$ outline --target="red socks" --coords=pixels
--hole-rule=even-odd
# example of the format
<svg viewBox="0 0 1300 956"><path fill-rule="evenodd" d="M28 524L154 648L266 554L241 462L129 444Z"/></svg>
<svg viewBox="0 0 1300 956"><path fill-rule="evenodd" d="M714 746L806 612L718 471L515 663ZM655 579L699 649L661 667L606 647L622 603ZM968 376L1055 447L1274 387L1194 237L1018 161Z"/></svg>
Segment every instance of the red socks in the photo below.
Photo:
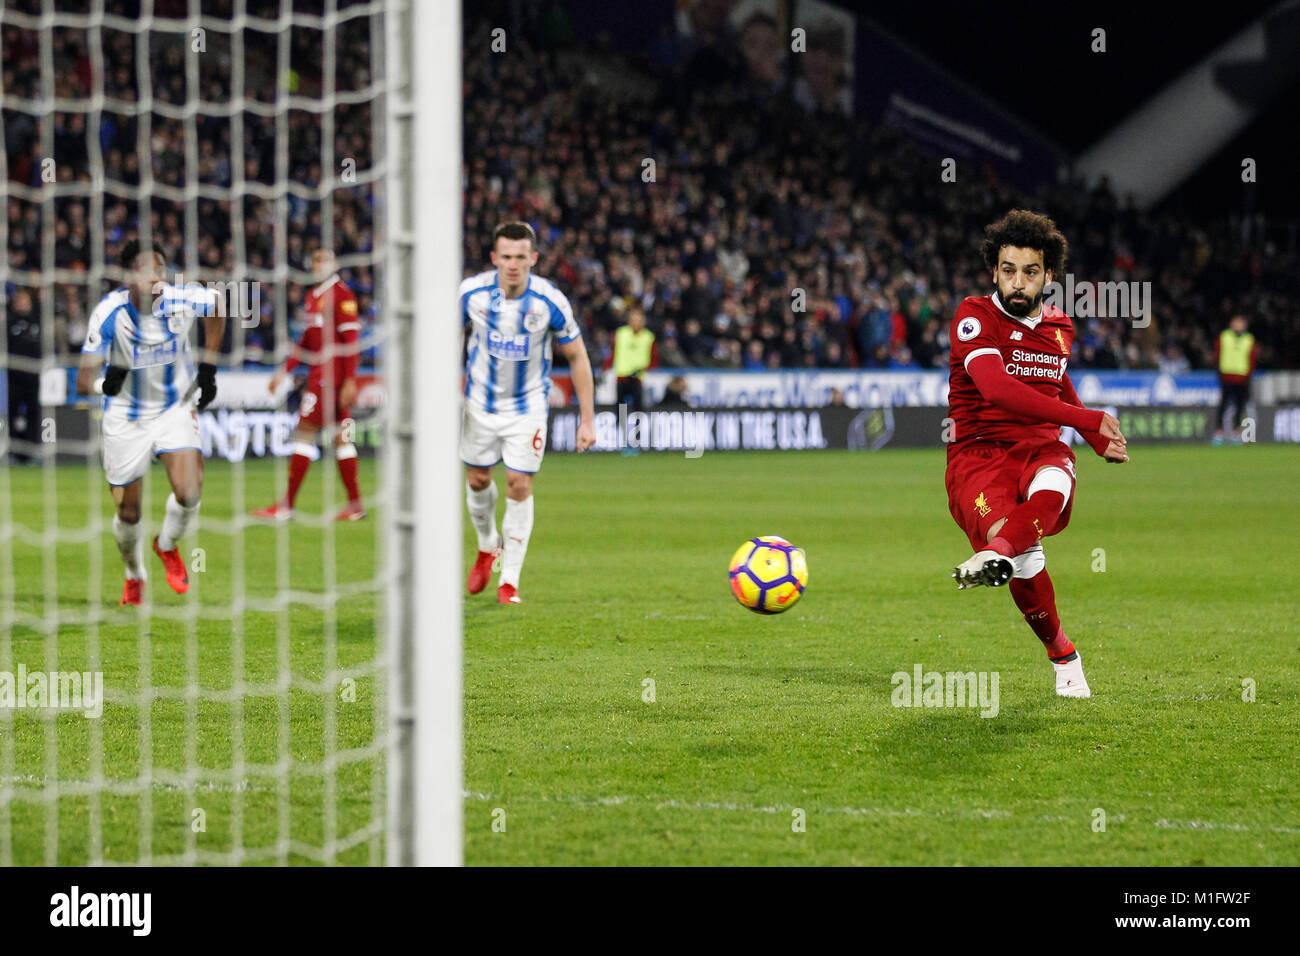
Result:
<svg viewBox="0 0 1300 956"><path fill-rule="evenodd" d="M1008 558L1019 555L1031 548L1042 538L1052 533L1065 504L1065 498L1061 493L1049 490L1039 490L1013 510L994 539L989 543L989 547Z"/></svg>
<svg viewBox="0 0 1300 956"><path fill-rule="evenodd" d="M350 504L360 504L361 498L357 479L358 469L358 461L355 448L349 445L339 448L337 461L339 473L347 493ZM310 466L312 460L307 456L296 452L291 458L289 469L289 484L287 498L288 507L292 508L301 485Z"/></svg>
<svg viewBox="0 0 1300 956"><path fill-rule="evenodd" d="M1049 657L1055 662L1075 654L1075 647L1062 630L1055 602L1054 588L1046 569L1031 578L1013 578L1009 583L1010 593L1017 606L1024 615L1026 621L1044 646Z"/></svg>
<svg viewBox="0 0 1300 956"><path fill-rule="evenodd" d="M349 503L360 503L360 494L357 480L358 460L354 453L353 457L338 458L338 466L341 478L347 492Z"/></svg>
<svg viewBox="0 0 1300 956"><path fill-rule="evenodd" d="M295 453L291 458L289 469L289 483L287 497L288 507L292 508L299 489L311 463L311 459L307 456Z"/></svg>

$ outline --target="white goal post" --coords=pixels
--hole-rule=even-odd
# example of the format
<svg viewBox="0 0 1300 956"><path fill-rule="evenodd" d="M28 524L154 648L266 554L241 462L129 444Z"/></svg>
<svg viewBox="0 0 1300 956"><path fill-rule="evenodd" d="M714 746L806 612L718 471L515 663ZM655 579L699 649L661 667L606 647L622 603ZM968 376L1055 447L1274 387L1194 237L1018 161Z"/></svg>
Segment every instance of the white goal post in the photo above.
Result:
<svg viewBox="0 0 1300 956"><path fill-rule="evenodd" d="M391 712L389 856L392 863L406 865L459 865L462 861L462 651L461 577L462 479L453 451L459 435L461 327L451 311L461 279L461 20L459 3L409 0L388 15L389 65L388 147L394 172L389 177L390 210L400 221L389 221L389 301L396 321L392 373L409 384L410 413L396 413L389 472L395 481L406 472L408 499L393 498L392 568L410 580L390 590L391 645L397 663L389 696Z"/></svg>

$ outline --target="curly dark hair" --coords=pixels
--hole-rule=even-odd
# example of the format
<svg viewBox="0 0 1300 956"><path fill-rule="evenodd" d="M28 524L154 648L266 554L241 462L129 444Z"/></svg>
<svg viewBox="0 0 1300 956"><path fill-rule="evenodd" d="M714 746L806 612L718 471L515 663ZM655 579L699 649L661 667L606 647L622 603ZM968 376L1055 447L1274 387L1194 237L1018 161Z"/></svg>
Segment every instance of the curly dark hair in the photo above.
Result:
<svg viewBox="0 0 1300 956"><path fill-rule="evenodd" d="M1041 250L1044 258L1044 269L1058 275L1063 271L1068 253L1068 243L1051 218L1028 210L1016 209L1010 211L1000 219L986 227L982 248L982 254L987 267L996 272L1001 248L1008 246Z"/></svg>
<svg viewBox="0 0 1300 956"><path fill-rule="evenodd" d="M120 267L129 271L135 269L135 261L144 249L139 240L133 239L126 243L119 252L118 262ZM151 245L151 250L163 258L165 264L167 260L167 253L160 243L154 242Z"/></svg>

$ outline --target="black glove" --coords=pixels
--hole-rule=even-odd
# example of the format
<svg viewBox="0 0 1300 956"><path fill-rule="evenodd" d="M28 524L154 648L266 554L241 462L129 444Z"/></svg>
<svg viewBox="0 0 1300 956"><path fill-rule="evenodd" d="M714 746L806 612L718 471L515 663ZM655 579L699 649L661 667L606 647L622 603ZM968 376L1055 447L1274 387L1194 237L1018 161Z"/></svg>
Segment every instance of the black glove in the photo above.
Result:
<svg viewBox="0 0 1300 956"><path fill-rule="evenodd" d="M102 389L104 395L115 396L119 393L128 369L110 364L107 368L105 372Z"/></svg>
<svg viewBox="0 0 1300 956"><path fill-rule="evenodd" d="M196 380L199 391L200 398L196 408L200 411L204 410L215 399L217 390L215 378L216 366L210 363L200 363Z"/></svg>

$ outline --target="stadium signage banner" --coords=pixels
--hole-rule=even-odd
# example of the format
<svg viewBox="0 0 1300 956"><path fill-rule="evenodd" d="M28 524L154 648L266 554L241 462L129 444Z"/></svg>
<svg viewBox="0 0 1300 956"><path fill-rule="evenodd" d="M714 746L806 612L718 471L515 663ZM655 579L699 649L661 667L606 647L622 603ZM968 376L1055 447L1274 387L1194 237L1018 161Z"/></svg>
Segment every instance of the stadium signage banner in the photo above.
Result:
<svg viewBox="0 0 1300 956"><path fill-rule="evenodd" d="M831 371L811 370L760 372L682 370L653 370L644 374L647 402L658 401L672 378L680 374L685 380L690 401L703 407L823 407L829 404L832 391L837 389L842 393L845 405L858 408L891 405L932 406L947 404L947 373L895 371Z"/></svg>
<svg viewBox="0 0 1300 956"><path fill-rule="evenodd" d="M210 409L199 414L200 443L203 457L222 458L232 463L249 457L286 457L293 453L291 436L297 422L297 414L283 410L274 410ZM353 426L352 441L361 457L372 457L382 441L382 430L377 420L356 419Z"/></svg>
<svg viewBox="0 0 1300 956"><path fill-rule="evenodd" d="M284 407L286 395L292 388L286 384L276 395L267 390L274 372L269 369L220 369L217 374L218 394L210 409L263 410L273 411ZM49 370L41 383L43 404L85 404L89 399L75 393L76 366ZM358 396L355 408L364 414L384 406L386 389L383 378L361 368L357 374Z"/></svg>
<svg viewBox="0 0 1300 956"><path fill-rule="evenodd" d="M629 414L625 408L598 406L594 421L597 441L592 451L615 452L626 448L683 453L692 458L705 452L754 450L779 451L826 449L875 451L885 448L942 448L955 437L947 407L891 407L856 409L839 406L816 408L728 408L652 409ZM1214 407L1126 406L1097 406L1116 416L1128 440L1136 447L1153 444L1209 442L1215 430ZM1300 442L1300 408L1259 408L1253 440ZM550 411L547 450L553 452L575 452L579 412L570 407ZM1062 440L1087 450L1086 442L1071 428L1062 429Z"/></svg>
<svg viewBox="0 0 1300 956"><path fill-rule="evenodd" d="M959 440L961 436L955 434L947 408L905 408L864 409L850 426L848 447L874 450L886 447L942 447L947 439ZM1208 442L1214 433L1215 409L1205 407L1133 406L1093 405L1115 416L1128 441L1136 447L1147 444ZM1088 450L1087 442L1071 428L1063 428L1062 440ZM1269 440L1271 436L1257 435L1258 440Z"/></svg>
<svg viewBox="0 0 1300 956"><path fill-rule="evenodd" d="M947 407L854 409L838 406L817 408L752 409L720 408L650 409L640 418L612 406L596 409L597 451L617 451L629 446L627 435L638 450L675 452L696 456L706 451L743 450L783 451L829 449L874 451L888 447L944 447L944 436L952 434ZM290 434L297 418L289 412L219 410L200 413L200 439L204 456L235 462L254 457L291 455ZM1215 429L1213 408L1197 408L1101 406L1117 418L1132 444L1208 442ZM62 406L55 410L58 462L84 462L99 446L98 416L86 407ZM1261 406L1256 410L1254 441L1300 444L1300 406ZM551 410L546 447L553 452L575 452L578 412L574 407ZM363 458L373 456L383 440L379 421L357 421L354 442ZM1086 448L1086 442L1071 429L1062 429L1063 440Z"/></svg>
<svg viewBox="0 0 1300 956"><path fill-rule="evenodd" d="M600 407L595 414L596 445L590 450L614 452L627 448L648 451L682 452L694 456L708 451L737 450L797 450L845 447L846 427L854 412L846 408L750 409L723 408L701 409L654 409L629 414L625 408ZM547 442L548 451L576 452L577 409L567 408L550 412Z"/></svg>
<svg viewBox="0 0 1300 956"><path fill-rule="evenodd" d="M658 369L646 372L644 378L647 405L657 403L671 379L679 375L685 379L689 402L700 407L824 407L830 403L832 390L840 390L845 405L853 408L945 406L948 398L948 373L944 371L840 370L798 370L763 372ZM1148 371L1098 371L1073 369L1069 372L1083 402L1090 406L1217 405L1219 398L1217 375L1208 371L1171 375Z"/></svg>

